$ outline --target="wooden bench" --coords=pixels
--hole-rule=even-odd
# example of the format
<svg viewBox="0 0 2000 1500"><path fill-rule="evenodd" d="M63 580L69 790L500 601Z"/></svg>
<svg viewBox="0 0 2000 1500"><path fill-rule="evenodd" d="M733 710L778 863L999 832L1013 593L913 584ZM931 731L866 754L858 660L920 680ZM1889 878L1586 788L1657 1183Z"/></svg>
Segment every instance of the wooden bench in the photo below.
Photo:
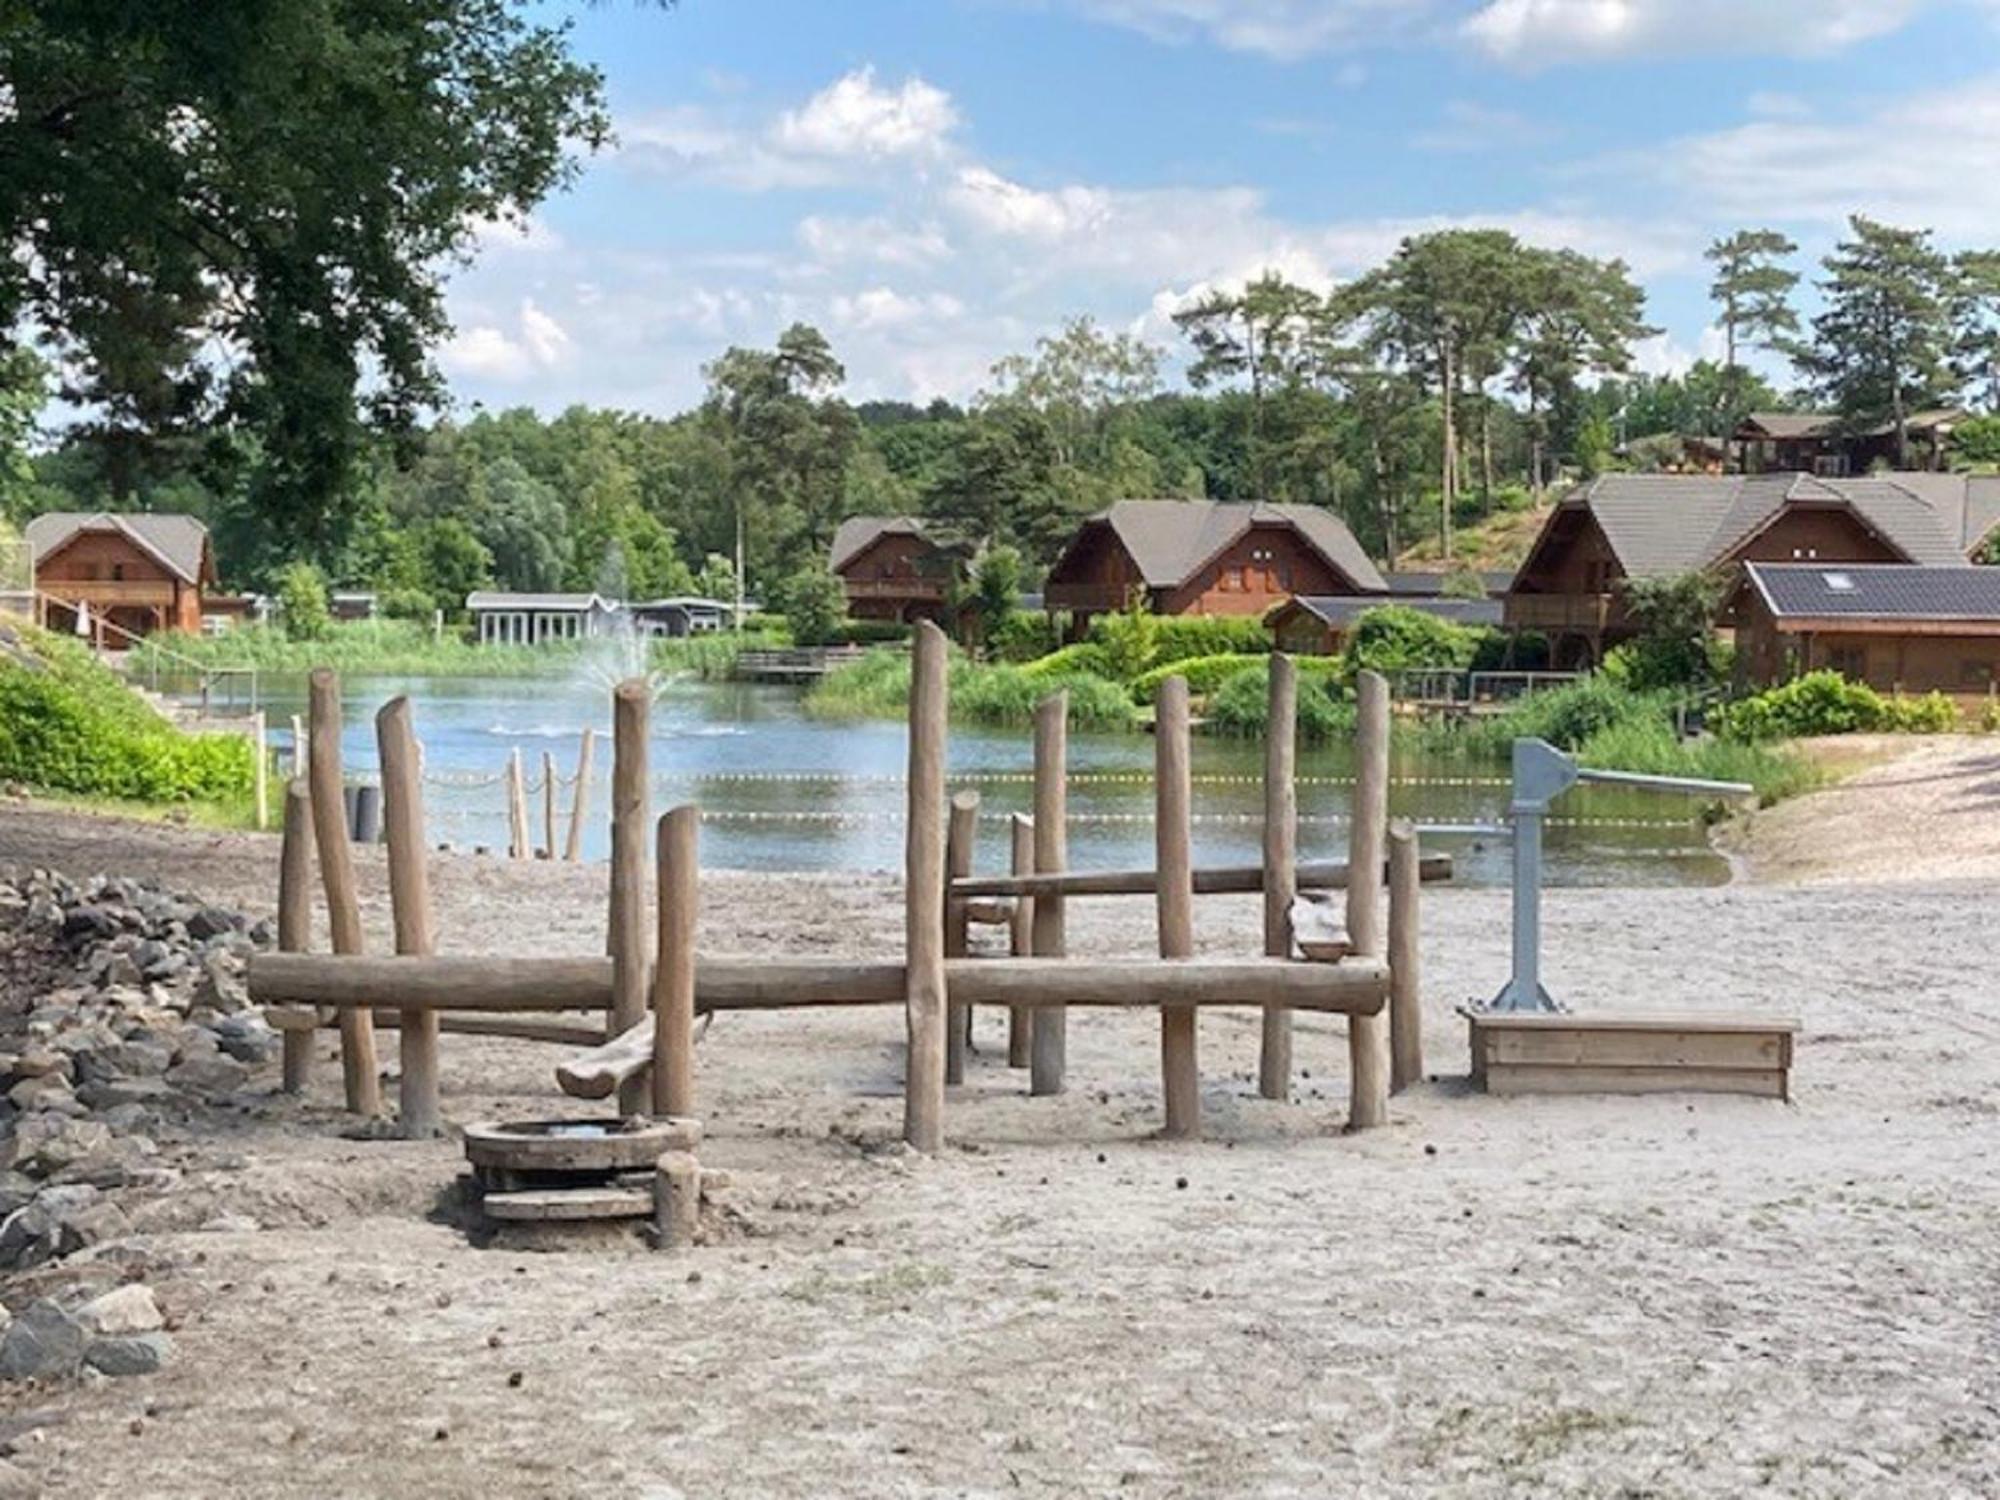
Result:
<svg viewBox="0 0 2000 1500"><path fill-rule="evenodd" d="M1709 1092L1789 1099L1789 1077L1798 1022L1791 1018L1701 1013L1588 1015L1467 1011L1474 1086L1492 1094Z"/></svg>

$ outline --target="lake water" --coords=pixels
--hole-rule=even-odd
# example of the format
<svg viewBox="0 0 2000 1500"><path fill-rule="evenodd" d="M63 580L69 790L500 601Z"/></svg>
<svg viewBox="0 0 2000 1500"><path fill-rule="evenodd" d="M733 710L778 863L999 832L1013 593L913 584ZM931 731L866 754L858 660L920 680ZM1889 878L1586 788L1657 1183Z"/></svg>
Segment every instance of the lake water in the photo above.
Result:
<svg viewBox="0 0 2000 1500"><path fill-rule="evenodd" d="M901 722L827 722L806 716L798 689L669 679L660 684L651 723L654 810L691 800L703 808L702 859L710 868L896 871L902 863L905 733ZM372 716L390 696L407 693L425 753L427 820L433 842L505 851L508 840L504 771L511 751L520 749L532 788L539 781L543 751L553 754L559 782L559 843L566 829L580 731L589 724L598 731L585 857L606 858L611 747L609 686L588 680L350 677L345 681L343 755L348 773L370 777L378 767ZM1548 833L1549 881L1562 884L1690 884L1725 880L1727 864L1707 847L1692 805L1673 798L1593 788L1568 793ZM1076 869L1148 866L1153 862L1151 739L1147 736L1071 734L1069 860ZM1261 745L1197 736L1193 749L1196 859L1202 863L1256 863L1261 853ZM1030 809L1032 753L1028 731L954 725L948 761L949 786L976 789L983 797L977 868L998 873L1007 861L1006 815ZM1506 808L1505 765L1398 754L1391 812L1427 823L1498 823ZM1352 764L1345 745L1300 752L1301 858L1339 858L1345 853ZM1508 879L1506 840L1463 834L1433 834L1424 842L1456 856L1459 883L1497 886ZM289 747L291 714L305 711L304 681L267 677L262 685L276 747ZM533 840L543 840L541 795L529 796Z"/></svg>

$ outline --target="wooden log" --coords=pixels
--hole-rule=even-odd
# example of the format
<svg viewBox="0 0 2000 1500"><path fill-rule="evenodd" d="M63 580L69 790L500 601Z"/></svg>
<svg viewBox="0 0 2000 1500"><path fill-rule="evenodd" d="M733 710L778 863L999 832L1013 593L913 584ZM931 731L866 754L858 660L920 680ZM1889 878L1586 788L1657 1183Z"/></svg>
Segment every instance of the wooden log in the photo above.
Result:
<svg viewBox="0 0 2000 1500"><path fill-rule="evenodd" d="M295 778L286 784L278 898L278 946L281 952L304 953L311 947L311 882L314 857L310 795L303 779ZM286 1032L282 1042L282 1090L287 1093L298 1094L308 1086L314 1057L312 1036Z"/></svg>
<svg viewBox="0 0 2000 1500"><path fill-rule="evenodd" d="M359 956L364 947L342 777L341 738L341 696L338 676L328 668L317 668L309 676L310 743L308 772L314 831L334 953ZM344 1011L341 1019L343 1080L347 1109L370 1117L381 1112L381 1099L372 1017L365 1008Z"/></svg>
<svg viewBox="0 0 2000 1500"><path fill-rule="evenodd" d="M1298 891L1296 769L1297 680L1295 663L1283 652L1272 655L1269 675L1261 881L1263 896L1264 953L1283 959L1291 954L1291 908ZM1287 1012L1273 1008L1263 1012L1259 1064L1259 1092L1265 1099L1288 1100L1293 1067L1292 1020Z"/></svg>
<svg viewBox="0 0 2000 1500"><path fill-rule="evenodd" d="M261 709L254 712L251 717L250 740L253 753L253 793L256 828L261 832L269 827L269 757L266 713Z"/></svg>
<svg viewBox="0 0 2000 1500"><path fill-rule="evenodd" d="M509 857L518 860L530 858L532 853L521 750L517 747L510 751L505 778L508 807L510 843Z"/></svg>
<svg viewBox="0 0 2000 1500"><path fill-rule="evenodd" d="M1058 691L1037 705L1034 726L1034 838L1035 868L1038 874L1056 874L1066 869L1066 742L1068 694ZM1066 1017L1059 1007L1036 1015L1031 1030L1031 1095L1059 1095L1065 1087L1066 1055ZM1058 891L1038 891L1032 917L1032 948L1037 957L1058 958L1066 952L1064 900Z"/></svg>
<svg viewBox="0 0 2000 1500"><path fill-rule="evenodd" d="M1420 990L1420 847L1414 825L1399 819L1389 830L1388 958L1391 977L1389 1021L1391 1052L1391 1090L1396 1093L1421 1080L1424 1066Z"/></svg>
<svg viewBox="0 0 2000 1500"><path fill-rule="evenodd" d="M1004 926L1012 927L1015 907L1013 902L1000 898L962 898L964 918L968 925Z"/></svg>
<svg viewBox="0 0 2000 1500"><path fill-rule="evenodd" d="M1024 1068L1030 1066L1032 1029L1034 1013L1031 1009L1016 1006L1009 1009L1008 1061L1011 1068ZM1034 823L1031 815L1016 813L1010 819L1011 851L1011 870L1016 877L1034 872ZM1033 954L1032 929L1034 898L1019 895L1014 901L1009 928L1009 953L1015 957L1025 957Z"/></svg>
<svg viewBox="0 0 2000 1500"><path fill-rule="evenodd" d="M541 756L541 785L543 809L543 839L540 857L552 862L558 857L557 823L557 800L558 784L553 753L545 748Z"/></svg>
<svg viewBox="0 0 2000 1500"><path fill-rule="evenodd" d="M915 626L911 693L909 702L905 884L906 928L905 1006L907 1038L904 1139L917 1150L932 1154L941 1149L946 1064L947 998L944 945L946 877L944 811L944 766L947 731L947 670L945 637L936 624L926 621Z"/></svg>
<svg viewBox="0 0 2000 1500"><path fill-rule="evenodd" d="M491 1014L462 1014L427 1012L436 1016L441 1033L550 1043L568 1047L593 1048L604 1044L603 1028L599 1023L517 1013ZM262 1008L267 1024L290 1040L294 1034L309 1034L317 1030L338 1027L334 1011L327 1009L275 1005ZM377 1030L400 1028L402 1012L390 1010L377 1019Z"/></svg>
<svg viewBox="0 0 2000 1500"><path fill-rule="evenodd" d="M587 821L594 749L594 728L586 726L581 733L575 785L564 856L566 862L575 863L580 861L584 831Z"/></svg>
<svg viewBox="0 0 2000 1500"><path fill-rule="evenodd" d="M689 1248L695 1243L699 1227L701 1173L697 1158L690 1152L666 1152L658 1158L655 1171L654 1204L657 1248L663 1250Z"/></svg>
<svg viewBox="0 0 2000 1500"><path fill-rule="evenodd" d="M376 720L383 791L388 872L396 953L420 957L435 952L433 910L429 891L420 775L408 699L399 695L383 705ZM442 1134L443 1126L439 1097L439 1036L435 1013L413 1010L402 1012L399 1036L400 1063L400 1128L404 1138L423 1139Z"/></svg>
<svg viewBox="0 0 2000 1500"><path fill-rule="evenodd" d="M1187 679L1176 675L1161 680L1156 691L1155 747L1156 759L1156 863L1159 874L1156 906L1159 950L1163 960L1185 960L1194 953L1191 816L1190 711ZM1198 1065L1198 1014L1193 1007L1163 1007L1161 1014L1161 1054L1165 1137L1190 1138L1200 1134L1200 1087Z"/></svg>
<svg viewBox="0 0 2000 1500"><path fill-rule="evenodd" d="M659 888L656 958L653 983L652 1110L659 1116L691 1116L694 1112L694 1071L693 1067L698 899L698 808L687 804L671 809L659 822L657 855Z"/></svg>
<svg viewBox="0 0 2000 1500"><path fill-rule="evenodd" d="M656 1016L649 1016L630 1029L558 1064L556 1071L558 1085L567 1096L590 1099L606 1098L626 1083L655 1066L655 1040L658 1028Z"/></svg>
<svg viewBox="0 0 2000 1500"><path fill-rule="evenodd" d="M1157 895L1157 872L1151 868L1104 871L1073 871L1053 874L1031 873L976 877L952 882L952 895L969 898L997 897ZM1261 866L1196 867L1193 877L1195 895L1257 893L1264 889L1264 873ZM1345 890L1349 869L1346 861L1308 861L1295 865L1294 883L1299 891ZM1426 883L1451 879L1454 867L1451 855L1425 854L1419 870Z"/></svg>
<svg viewBox="0 0 2000 1500"><path fill-rule="evenodd" d="M1381 881L1374 873L1382 868L1386 835L1390 728L1390 707L1386 680L1378 673L1365 670L1357 674L1356 776L1350 826L1350 862L1355 871L1369 871L1369 878L1350 880L1347 889L1347 929L1356 955L1379 960L1387 950L1382 914ZM1349 1129L1373 1128L1387 1123L1390 1086L1390 1049L1386 1014L1355 1018L1349 1022L1350 1082Z"/></svg>
<svg viewBox="0 0 2000 1500"><path fill-rule="evenodd" d="M976 791L961 791L950 798L946 840L946 866L949 879L968 877L971 873L980 799ZM954 999L947 1006L946 1063L946 1085L964 1083L972 1015L969 1008ZM945 909L944 957L961 959L969 954L969 915L966 901L946 894Z"/></svg>
<svg viewBox="0 0 2000 1500"><path fill-rule="evenodd" d="M1388 967L1379 957L1352 957L1336 965L1308 964L1265 958L1195 958L1164 965L1156 960L1073 960L1009 957L941 961L948 984L973 1004L1036 1006L1278 1005L1340 1013L1376 1014L1387 1003ZM605 1010L612 994L612 965L603 958L541 958L453 955L418 957L259 953L248 961L248 998L260 1005L396 1006L492 1014ZM857 960L797 960L731 956L697 958L696 1011L760 1011L905 1003L908 973L903 963Z"/></svg>
<svg viewBox="0 0 2000 1500"><path fill-rule="evenodd" d="M609 1029L612 1034L624 1033L645 1017L649 997L652 925L645 913L648 845L653 831L650 825L648 753L650 691L643 679L621 681L613 693L614 747L608 941L614 976ZM645 1107L645 1090L637 1079L628 1081L619 1094L621 1113L635 1113Z"/></svg>

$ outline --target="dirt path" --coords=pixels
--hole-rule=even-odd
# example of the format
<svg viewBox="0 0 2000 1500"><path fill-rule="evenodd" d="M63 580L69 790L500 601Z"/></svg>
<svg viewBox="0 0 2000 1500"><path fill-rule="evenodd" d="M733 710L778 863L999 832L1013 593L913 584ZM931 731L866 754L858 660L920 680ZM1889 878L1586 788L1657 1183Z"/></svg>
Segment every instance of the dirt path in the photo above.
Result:
<svg viewBox="0 0 2000 1500"><path fill-rule="evenodd" d="M1795 1105L1715 1098L1501 1100L1468 1095L1458 1001L1496 989L1506 965L1505 893L1434 890L1426 898L1424 993L1433 1081L1395 1100L1390 1129L1344 1137L1345 1048L1335 1024L1302 1024L1298 1105L1256 1098L1254 1016L1203 1019L1206 1142L1158 1143L1157 1022L1145 1015L1073 1014L1069 1095L1033 1101L1004 1063L1000 1017L983 1017L972 1081L947 1106L948 1151L928 1162L895 1151L901 1022L888 1012L726 1018L698 1060L709 1163L733 1170L740 1237L687 1255L475 1250L449 1218L455 1146L345 1141L330 1062L306 1102L267 1099L218 1122L172 1222L241 1212L261 1229L148 1234L161 1300L181 1322L177 1361L158 1377L3 1398L40 1427L18 1456L57 1495L677 1496L982 1495L1970 1496L2000 1492L2000 1172L2000 986L1992 982L1989 886L1878 884L1554 893L1548 903L1548 981L1577 1006L1735 1007L1803 1017ZM10 809L0 815L0 859L163 876L208 895L268 908L275 843ZM713 950L881 955L901 946L896 889L884 880L737 875L706 881L701 939ZM603 873L447 857L434 875L448 950L587 953L601 946ZM551 1048L450 1037L444 1044L449 1118L559 1111ZM1153 941L1149 903L1115 899L1072 906L1072 951L1141 952ZM1249 952L1259 941L1254 898L1206 898L1197 915L1204 949ZM387 932L380 862L363 852L371 934Z"/></svg>

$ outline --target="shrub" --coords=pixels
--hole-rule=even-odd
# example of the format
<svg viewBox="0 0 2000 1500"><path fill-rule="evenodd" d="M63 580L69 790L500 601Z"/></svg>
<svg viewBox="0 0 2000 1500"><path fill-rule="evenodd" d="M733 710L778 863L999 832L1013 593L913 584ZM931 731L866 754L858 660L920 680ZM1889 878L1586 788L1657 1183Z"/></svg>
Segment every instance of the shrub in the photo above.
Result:
<svg viewBox="0 0 2000 1500"><path fill-rule="evenodd" d="M1952 733L1960 727L1960 718L1956 703L1941 691L1933 691L1918 698L1893 697L1886 701L1882 728L1894 732L1919 734Z"/></svg>
<svg viewBox="0 0 2000 1500"><path fill-rule="evenodd" d="M1021 670L1034 680L1048 680L1075 674L1087 674L1115 681L1110 653L1103 646L1093 642L1083 642L1063 647L1035 660L1022 665Z"/></svg>
<svg viewBox="0 0 2000 1500"><path fill-rule="evenodd" d="M1158 656L1158 633L1161 622L1147 611L1142 597L1135 592L1131 605L1123 611L1098 617L1091 625L1089 640L1103 649L1107 668L1106 674L1121 682L1130 682L1157 662Z"/></svg>
<svg viewBox="0 0 2000 1500"><path fill-rule="evenodd" d="M1690 572L1674 576L1629 578L1621 586L1624 603L1640 634L1620 651L1623 655L1623 676L1627 685L1639 691L1703 685L1716 680L1715 639L1712 622L1721 600L1723 582L1712 573Z"/></svg>
<svg viewBox="0 0 2000 1500"><path fill-rule="evenodd" d="M1479 635L1475 631L1408 606L1386 605L1364 611L1357 617L1347 635L1343 656L1349 673L1364 669L1390 674L1412 670L1437 669L1464 669L1470 666L1479 648Z"/></svg>
<svg viewBox="0 0 2000 1500"><path fill-rule="evenodd" d="M1003 661L1027 663L1061 648L1066 618L1042 613L1014 610L999 621L987 635L987 646L991 655Z"/></svg>
<svg viewBox="0 0 2000 1500"><path fill-rule="evenodd" d="M870 645L904 641L911 637L913 627L909 623L891 620L865 619L845 619L838 622L832 632L835 642L843 644Z"/></svg>
<svg viewBox="0 0 2000 1500"><path fill-rule="evenodd" d="M1085 729L1124 729L1136 724L1137 712L1123 686L1079 670L1035 672L1012 664L978 664L954 653L950 670L949 694L951 714L962 721L1016 726L1031 722L1036 705L1053 692L1066 689L1070 694L1069 723ZM876 651L827 673L806 699L809 712L828 717L896 717L907 711L912 659L902 652Z"/></svg>
<svg viewBox="0 0 2000 1500"><path fill-rule="evenodd" d="M326 582L318 568L307 562L295 562L283 568L277 579L276 596L286 634L294 641L315 641L324 639L332 622Z"/></svg>
<svg viewBox="0 0 2000 1500"><path fill-rule="evenodd" d="M845 588L840 579L824 568L807 568L785 581L781 594L783 611L795 642L803 647L834 643L845 616L846 602Z"/></svg>
<svg viewBox="0 0 2000 1500"><path fill-rule="evenodd" d="M1823 780L1820 771L1802 756L1764 746L1733 743L1710 738L1683 740L1664 717L1617 723L1595 733L1577 749L1578 760L1588 765L1658 775L1745 782L1755 787L1760 803L1767 804L1812 789Z"/></svg>
<svg viewBox="0 0 2000 1500"><path fill-rule="evenodd" d="M1259 618L1252 616L1180 616L1157 619L1154 631L1155 663L1194 657L1231 654L1243 655L1268 654L1274 648L1271 635Z"/></svg>
<svg viewBox="0 0 2000 1500"><path fill-rule="evenodd" d="M1214 692L1233 676L1248 667L1255 667L1265 659L1258 654L1221 653L1165 662L1140 675L1131 686L1132 696L1142 703L1154 701L1159 684L1169 676L1181 675L1187 678L1190 694L1204 696Z"/></svg>
<svg viewBox="0 0 2000 1500"><path fill-rule="evenodd" d="M1831 669L1811 672L1779 686L1724 706L1710 716L1711 727L1722 737L1744 743L1783 738L1862 732L1884 727L1889 710L1886 699L1865 684L1853 682Z"/></svg>
<svg viewBox="0 0 2000 1500"><path fill-rule="evenodd" d="M1517 737L1540 738L1562 750L1574 751L1598 733L1616 726L1649 721L1669 724L1665 701L1657 696L1635 693L1601 676L1592 676L1527 696L1500 715L1481 721L1463 732L1471 741L1494 753L1504 752Z"/></svg>
<svg viewBox="0 0 2000 1500"><path fill-rule="evenodd" d="M1263 738L1268 732L1269 661L1261 661L1242 668L1229 677L1208 700L1204 722L1211 732L1248 738ZM1323 743L1352 732L1356 718L1351 703L1337 700L1329 675L1300 671L1297 718L1299 740L1306 743Z"/></svg>

